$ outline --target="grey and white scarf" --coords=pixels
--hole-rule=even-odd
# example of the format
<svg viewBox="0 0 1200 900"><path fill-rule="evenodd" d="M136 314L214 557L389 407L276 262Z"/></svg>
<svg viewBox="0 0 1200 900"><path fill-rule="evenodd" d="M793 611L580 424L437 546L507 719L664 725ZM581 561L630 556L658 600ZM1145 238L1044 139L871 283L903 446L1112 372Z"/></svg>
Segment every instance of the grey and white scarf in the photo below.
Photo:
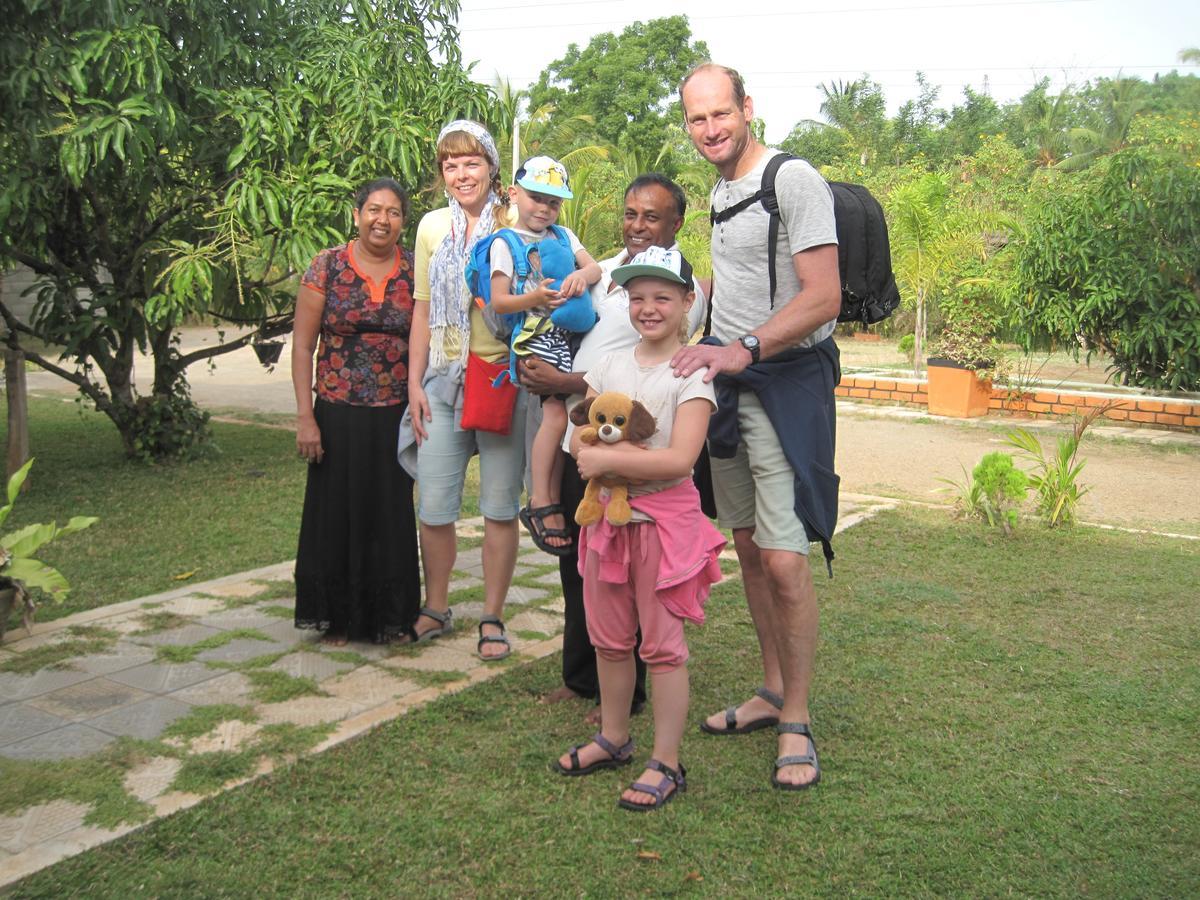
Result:
<svg viewBox="0 0 1200 900"><path fill-rule="evenodd" d="M430 346L429 365L435 369L443 369L452 361L447 354L447 347L457 347L457 360L465 366L470 342L470 315L472 298L465 279L465 268L475 244L495 230L494 209L500 198L490 189L484 207L468 241L466 213L454 196L449 197L451 228L430 260ZM489 162L489 175L494 176L499 167L499 158L493 139L483 126L470 120L456 120L445 126L439 136L439 142L449 133L463 131L475 137L484 149Z"/></svg>

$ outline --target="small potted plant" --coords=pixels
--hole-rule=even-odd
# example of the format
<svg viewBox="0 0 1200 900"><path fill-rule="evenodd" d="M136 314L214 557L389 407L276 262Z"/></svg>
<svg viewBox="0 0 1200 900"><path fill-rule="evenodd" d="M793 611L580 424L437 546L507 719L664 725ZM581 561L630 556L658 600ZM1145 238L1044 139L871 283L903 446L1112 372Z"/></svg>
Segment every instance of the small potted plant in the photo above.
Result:
<svg viewBox="0 0 1200 900"><path fill-rule="evenodd" d="M932 355L927 359L928 400L930 413L955 417L975 417L987 414L992 393L992 379L1000 375L1004 358L1002 349L994 337L996 322L978 298L960 294L945 306L945 323L942 332L931 342L930 351Z"/></svg>

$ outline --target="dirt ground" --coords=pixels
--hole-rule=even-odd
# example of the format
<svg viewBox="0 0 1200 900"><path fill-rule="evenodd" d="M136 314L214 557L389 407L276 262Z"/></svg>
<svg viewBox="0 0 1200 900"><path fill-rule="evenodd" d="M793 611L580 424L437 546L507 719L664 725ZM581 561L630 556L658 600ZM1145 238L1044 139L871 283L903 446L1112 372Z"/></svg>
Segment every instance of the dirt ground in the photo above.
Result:
<svg viewBox="0 0 1200 900"><path fill-rule="evenodd" d="M963 479L962 467L972 469L986 452L1012 449L1004 440L1007 430L1027 424L1017 419L989 419L986 425L946 424L939 420L908 421L883 417L871 406L839 406L837 464L843 490L938 503L951 502L953 494L938 490L947 487L939 478ZM1088 432L1081 443L1080 456L1087 461L1079 480L1090 489L1080 502L1080 518L1091 522L1200 535L1200 452L1193 446L1154 446L1141 442L1108 439ZM1048 428L1035 431L1047 451L1052 450L1056 437L1066 429Z"/></svg>
<svg viewBox="0 0 1200 900"><path fill-rule="evenodd" d="M932 502L950 502L939 478L962 479L962 466L973 467L986 452L1005 448L1004 431L1023 423L1012 419L990 419L969 424L889 416L885 408L840 403L837 464L844 491ZM1080 451L1087 461L1081 480L1091 489L1081 502L1081 515L1087 521L1200 535L1200 453L1195 444L1152 446L1143 441L1115 440L1088 433ZM294 412L289 345L272 372L261 366L249 347L219 358L213 370L194 365L189 372L194 398L205 407L222 412L252 411L281 414ZM841 341L843 364L846 368L904 364L892 344ZM1088 368L1059 353L1042 370L1042 378L1103 383L1103 365L1095 362ZM29 372L30 390L72 394L71 385L47 373ZM212 329L195 328L184 331L182 349L186 352L218 338ZM1058 429L1037 430L1045 446L1051 447ZM140 381L149 382L149 368L139 368Z"/></svg>

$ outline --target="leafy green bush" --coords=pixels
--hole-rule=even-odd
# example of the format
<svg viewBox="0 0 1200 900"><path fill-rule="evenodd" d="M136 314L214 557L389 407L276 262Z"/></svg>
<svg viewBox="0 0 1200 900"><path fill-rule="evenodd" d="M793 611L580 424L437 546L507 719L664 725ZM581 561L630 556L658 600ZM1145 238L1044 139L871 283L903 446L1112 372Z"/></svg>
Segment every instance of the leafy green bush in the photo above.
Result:
<svg viewBox="0 0 1200 900"><path fill-rule="evenodd" d="M1020 249L1016 268L1019 290L1014 312L1024 328L1059 339L1078 351L1079 339L1112 355L1115 369L1126 383L1157 389L1200 390L1200 207L1200 126L1193 120L1168 124L1153 118L1134 122L1130 147L1108 156L1082 173L1060 176L1034 215Z"/></svg>
<svg viewBox="0 0 1200 900"><path fill-rule="evenodd" d="M1001 525L1008 534L1017 521L1019 504L1025 497L1028 487L1028 475L1016 467L1012 455L999 451L985 454L972 473L974 482L978 485L982 499L981 509L990 526Z"/></svg>
<svg viewBox="0 0 1200 900"><path fill-rule="evenodd" d="M0 537L0 585L7 589L15 582L44 591L57 601L61 601L69 591L68 581L55 569L35 558L31 555L58 537L85 529L99 520L95 517L74 516L62 527L53 522L46 524L31 524ZM34 461L32 457L7 481L6 503L0 510L0 526L8 519Z"/></svg>
<svg viewBox="0 0 1200 900"><path fill-rule="evenodd" d="M969 475L964 467L964 481L958 482L948 479L939 479L950 485L957 494L955 505L957 513L965 518L975 518L986 520L990 526L1001 526L1006 534L1010 534L1018 519L1020 504L1027 492L1029 481L1026 473L1015 467L1012 455L999 451L985 454Z"/></svg>

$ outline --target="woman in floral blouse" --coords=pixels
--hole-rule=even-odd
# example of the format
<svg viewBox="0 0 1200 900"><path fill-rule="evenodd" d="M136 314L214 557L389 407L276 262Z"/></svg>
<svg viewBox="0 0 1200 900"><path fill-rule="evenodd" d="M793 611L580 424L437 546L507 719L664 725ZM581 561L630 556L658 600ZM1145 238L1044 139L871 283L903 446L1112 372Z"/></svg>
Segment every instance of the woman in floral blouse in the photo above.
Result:
<svg viewBox="0 0 1200 900"><path fill-rule="evenodd" d="M385 642L410 633L421 603L412 480L396 461L398 427L408 399L408 344L413 308L412 252L399 247L408 201L402 186L387 178L365 184L357 194L353 218L358 238L318 254L303 277L297 301L293 338L292 375L297 404L297 449L309 466L296 566L296 627L322 630L325 642L340 645L351 639ZM316 352L315 403L313 361Z"/></svg>

